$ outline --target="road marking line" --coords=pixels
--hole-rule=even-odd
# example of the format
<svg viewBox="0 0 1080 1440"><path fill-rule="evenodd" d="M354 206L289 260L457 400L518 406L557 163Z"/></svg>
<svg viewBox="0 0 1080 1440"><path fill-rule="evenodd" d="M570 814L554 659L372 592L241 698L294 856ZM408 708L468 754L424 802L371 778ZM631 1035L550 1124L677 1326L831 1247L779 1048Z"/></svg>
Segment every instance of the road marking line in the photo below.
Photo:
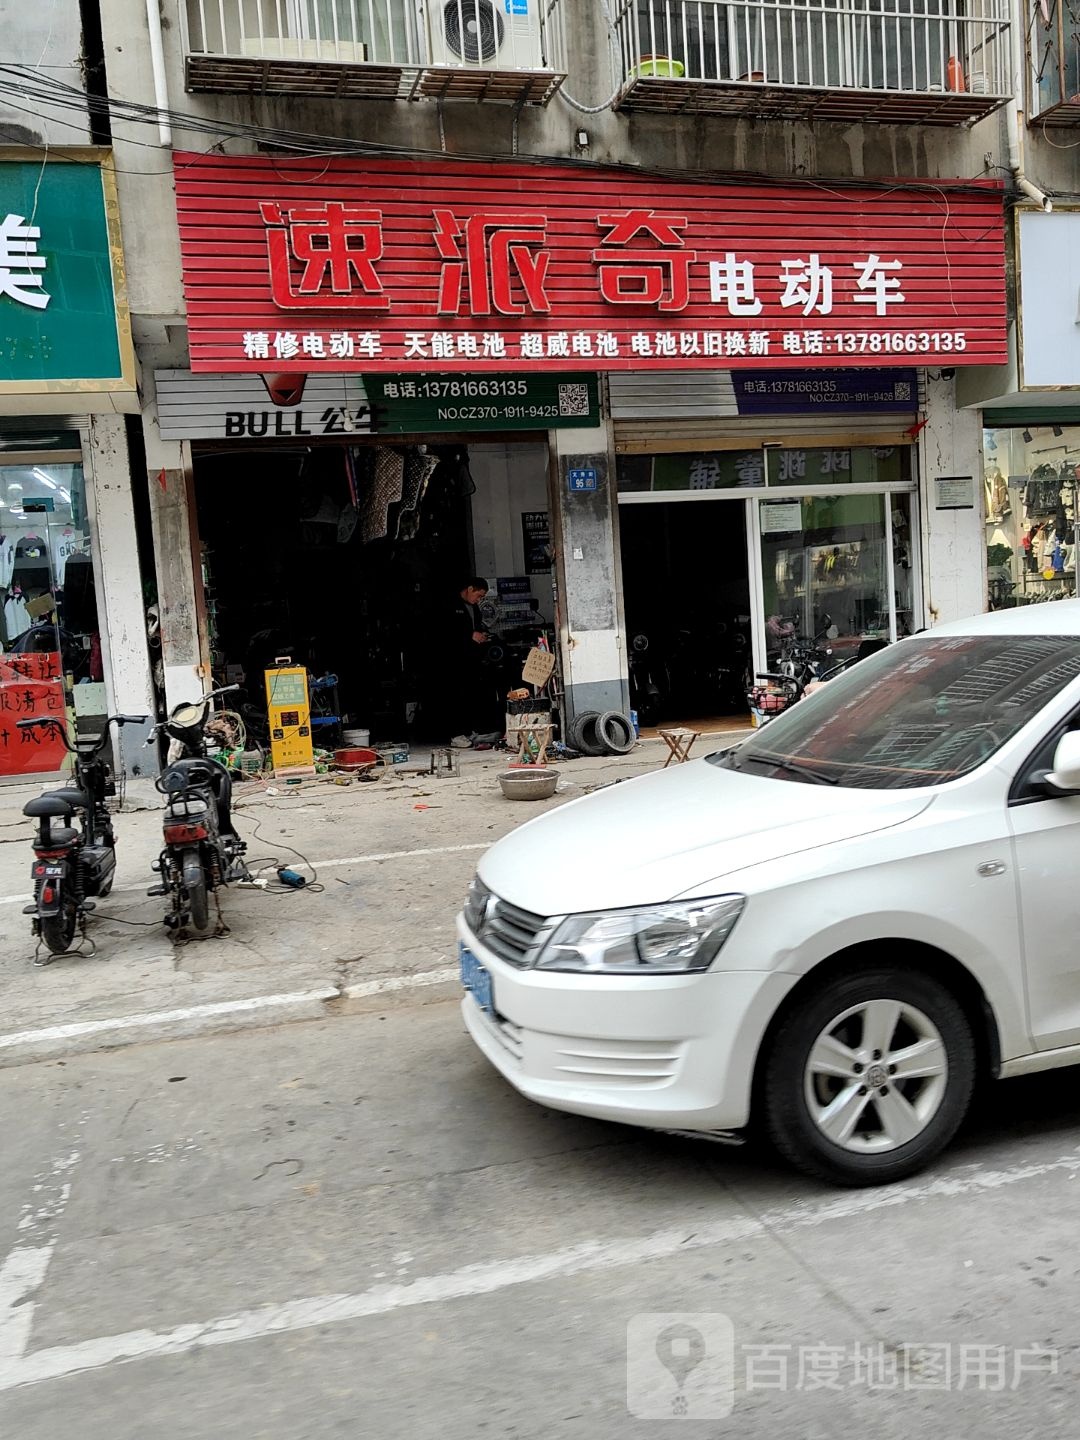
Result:
<svg viewBox="0 0 1080 1440"><path fill-rule="evenodd" d="M410 858L459 853L488 849L494 841L441 846L327 859L314 862L315 869L319 870ZM0 906L29 903L33 898L32 893L0 897ZM113 894L127 894L145 891L148 887L148 882L114 887ZM108 919L107 912L101 912L101 919ZM268 845L272 845L272 840L268 840Z"/></svg>
<svg viewBox="0 0 1080 1440"><path fill-rule="evenodd" d="M336 987L326 987L318 990L253 997L160 1011L155 1011L91 1021L79 1022L0 1035L0 1050L23 1044L44 1043L118 1033L137 1028L168 1024L179 1024L191 1021L324 1001L337 997L340 993Z"/></svg>
<svg viewBox="0 0 1080 1440"><path fill-rule="evenodd" d="M455 966L446 967L399 976L380 977L339 988L331 986L309 991L273 994L158 1011L154 1011L15 1032L0 1036L0 1050L92 1037L103 1037L136 1029L255 1013L260 1011L320 1004L342 997L356 999L428 987L456 980L459 974Z"/></svg>
<svg viewBox="0 0 1080 1440"><path fill-rule="evenodd" d="M162 1331L143 1329L50 1348L12 1360L0 1359L0 1391L101 1369L113 1363L175 1355L386 1314L396 1310L490 1294L511 1287L640 1264L707 1247L741 1241L773 1231L794 1231L925 1200L963 1198L1056 1173L1080 1172L1080 1153L997 1171L980 1170L903 1185L844 1194L815 1206L802 1203L765 1212L760 1218L746 1214L688 1230L671 1228L617 1241L592 1240L544 1254L527 1255L510 1260L473 1264L452 1272L419 1278L409 1283L380 1285L356 1294L327 1294L257 1307Z"/></svg>
<svg viewBox="0 0 1080 1440"><path fill-rule="evenodd" d="M30 1298L43 1284L58 1238L57 1226L66 1208L71 1192L70 1175L80 1160L80 1151L75 1149L54 1158L49 1169L36 1175L31 1200L23 1206L23 1212L17 1228L23 1237L0 1264L0 1378L9 1367L18 1367L28 1347L37 1301ZM77 1135L88 1117L85 1113L75 1127Z"/></svg>
<svg viewBox="0 0 1080 1440"><path fill-rule="evenodd" d="M446 966L434 970L361 982L346 986L343 992L346 998L353 999L458 981L461 976L457 966Z"/></svg>

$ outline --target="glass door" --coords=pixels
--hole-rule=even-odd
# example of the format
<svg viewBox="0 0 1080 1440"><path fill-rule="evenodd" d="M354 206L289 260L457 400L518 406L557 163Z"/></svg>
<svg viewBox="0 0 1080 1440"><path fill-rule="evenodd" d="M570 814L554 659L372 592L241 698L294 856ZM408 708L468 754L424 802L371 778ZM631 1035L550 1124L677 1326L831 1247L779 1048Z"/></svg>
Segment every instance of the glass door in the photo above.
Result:
<svg viewBox="0 0 1080 1440"><path fill-rule="evenodd" d="M785 638L795 633L810 639L827 637L838 662L855 655L866 641L888 641L897 635L898 608L894 579L894 557L899 533L905 530L910 554L909 497L883 493L848 493L757 501L761 576L761 603L764 625L764 669L775 669ZM909 625L913 616L910 606L903 606L902 625ZM910 592L910 568L906 582Z"/></svg>

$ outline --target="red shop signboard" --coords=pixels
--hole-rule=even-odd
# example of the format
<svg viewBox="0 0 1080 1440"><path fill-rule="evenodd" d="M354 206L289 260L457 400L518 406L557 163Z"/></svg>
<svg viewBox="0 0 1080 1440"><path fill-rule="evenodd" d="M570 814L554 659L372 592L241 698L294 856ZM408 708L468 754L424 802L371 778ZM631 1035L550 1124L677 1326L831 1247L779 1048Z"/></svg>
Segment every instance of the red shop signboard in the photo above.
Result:
<svg viewBox="0 0 1080 1440"><path fill-rule="evenodd" d="M177 154L176 181L192 367L196 371L280 373L763 368L779 366L879 366L888 360L948 365L1001 363L1007 358L1002 191L998 184L941 183L876 188L809 183L701 183L606 169L543 164L206 156Z"/></svg>

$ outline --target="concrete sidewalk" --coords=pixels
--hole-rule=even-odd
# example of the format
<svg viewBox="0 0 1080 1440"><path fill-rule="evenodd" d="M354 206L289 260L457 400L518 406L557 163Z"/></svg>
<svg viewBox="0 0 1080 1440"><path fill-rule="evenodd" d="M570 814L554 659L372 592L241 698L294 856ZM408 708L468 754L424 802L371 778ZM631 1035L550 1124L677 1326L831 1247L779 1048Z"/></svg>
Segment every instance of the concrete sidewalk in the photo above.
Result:
<svg viewBox="0 0 1080 1440"><path fill-rule="evenodd" d="M161 922L165 903L144 893L156 878L149 869L161 846L160 812L155 808L126 809L117 816L118 862L115 889L99 906L87 929L97 954L70 954L37 968L25 904L30 901L31 823L21 816L21 805L40 785L0 790L0 1065L161 1038L170 1038L443 997L457 988L454 919L481 852L497 839L533 816L598 787L658 768L668 756L663 741L644 740L626 757L564 761L557 795L548 802L517 803L504 800L495 778L510 758L504 753L464 753L459 778L416 776L417 758L375 782L339 786L324 778L294 787L259 780L236 786L236 826L248 842L250 867L276 883L275 864L286 863L311 876L299 856L315 864L319 886L281 893L233 886L221 898L229 935L175 945ZM699 741L694 753L702 756L732 738L726 734Z"/></svg>

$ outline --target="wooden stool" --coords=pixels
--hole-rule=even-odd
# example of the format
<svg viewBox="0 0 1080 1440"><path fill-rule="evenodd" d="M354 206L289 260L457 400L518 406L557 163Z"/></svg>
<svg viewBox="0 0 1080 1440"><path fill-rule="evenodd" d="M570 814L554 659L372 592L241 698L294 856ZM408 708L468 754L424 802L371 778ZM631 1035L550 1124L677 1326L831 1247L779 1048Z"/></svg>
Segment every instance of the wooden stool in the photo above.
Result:
<svg viewBox="0 0 1080 1440"><path fill-rule="evenodd" d="M545 766L547 748L552 739L553 727L549 724L523 726L517 731L518 745L518 763Z"/></svg>
<svg viewBox="0 0 1080 1440"><path fill-rule="evenodd" d="M665 741L670 752L663 768L667 768L673 760L679 763L685 763L689 758L689 753L692 746L701 733L687 728L661 729L657 732Z"/></svg>
<svg viewBox="0 0 1080 1440"><path fill-rule="evenodd" d="M455 777L460 775L460 765L458 752L450 747L433 748L431 756L429 774L438 777Z"/></svg>

